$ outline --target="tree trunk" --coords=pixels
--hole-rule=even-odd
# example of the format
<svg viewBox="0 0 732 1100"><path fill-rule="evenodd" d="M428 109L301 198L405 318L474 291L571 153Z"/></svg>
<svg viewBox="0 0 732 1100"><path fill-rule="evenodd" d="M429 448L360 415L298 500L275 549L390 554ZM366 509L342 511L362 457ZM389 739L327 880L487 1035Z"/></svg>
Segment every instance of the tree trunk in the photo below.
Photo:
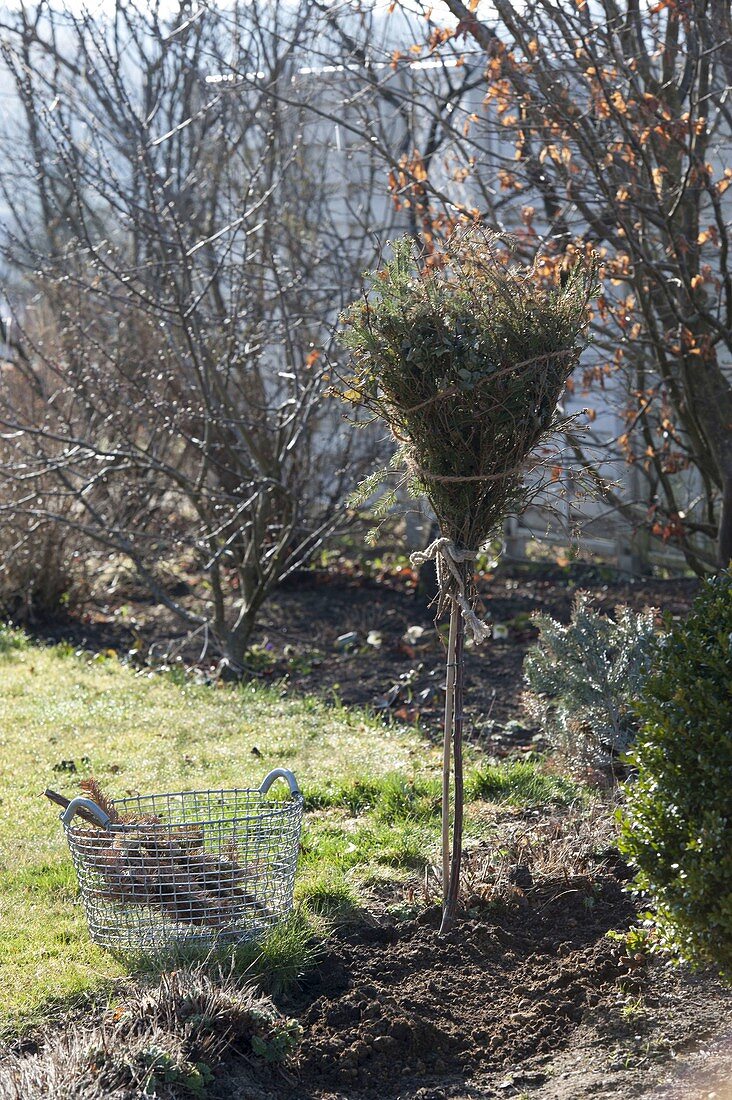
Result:
<svg viewBox="0 0 732 1100"><path fill-rule="evenodd" d="M244 659L248 645L256 620L256 611L243 617L233 630L227 632L224 645L226 665L223 674L226 679L240 679L244 670Z"/></svg>
<svg viewBox="0 0 732 1100"><path fill-rule="evenodd" d="M443 911L440 934L444 935L452 928L458 909L460 889L460 877L462 856L463 818L463 758L462 753L464 674L464 624L462 616L458 609L454 659L455 664L453 717L452 728L452 748L454 772L454 800L452 854L449 866L449 876L447 888L444 895ZM457 600L453 606L457 607Z"/></svg>
<svg viewBox="0 0 732 1100"><path fill-rule="evenodd" d="M450 784L452 745L452 734L454 723L457 636L459 627L460 611L457 601L453 598L450 602L450 623L446 662L446 691L443 733L442 804L442 876L443 898L443 926L447 912L450 881Z"/></svg>

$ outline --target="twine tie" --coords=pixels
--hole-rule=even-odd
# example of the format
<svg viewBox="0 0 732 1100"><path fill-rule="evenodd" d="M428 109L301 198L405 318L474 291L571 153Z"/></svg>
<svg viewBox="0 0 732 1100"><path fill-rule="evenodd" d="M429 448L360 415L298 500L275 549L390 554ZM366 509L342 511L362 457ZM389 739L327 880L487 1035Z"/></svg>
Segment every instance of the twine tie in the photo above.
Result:
<svg viewBox="0 0 732 1100"><path fill-rule="evenodd" d="M464 576L458 565L468 561L476 561L477 552L457 547L452 539L442 535L423 550L413 552L410 557L411 562L416 568L434 559L436 566L437 578L441 599L454 598L459 605L464 622L474 644L478 645L489 637L491 632L490 626L479 618L471 606L466 594Z"/></svg>

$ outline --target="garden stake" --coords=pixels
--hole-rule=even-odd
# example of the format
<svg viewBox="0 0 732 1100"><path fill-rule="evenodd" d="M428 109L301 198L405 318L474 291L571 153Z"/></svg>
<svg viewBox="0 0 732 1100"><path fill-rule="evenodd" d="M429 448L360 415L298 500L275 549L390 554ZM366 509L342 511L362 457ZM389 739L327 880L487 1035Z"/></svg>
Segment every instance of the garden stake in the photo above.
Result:
<svg viewBox="0 0 732 1100"><path fill-rule="evenodd" d="M464 648L465 628L462 614L458 620L455 657L456 667L453 749L454 767L454 799L453 848L447 904L444 908L441 932L447 932L454 921L459 901L463 827L463 758L462 754L464 675Z"/></svg>
<svg viewBox="0 0 732 1100"><path fill-rule="evenodd" d="M450 858L450 780L452 751L451 746L454 724L456 668L456 649L458 626L460 615L459 607L455 598L450 598L450 615L449 634L446 661L446 694L443 733L442 798L442 873L443 895L443 914L447 912L449 888Z"/></svg>
<svg viewBox="0 0 732 1100"><path fill-rule="evenodd" d="M455 918L459 896L463 825L463 766L462 751L464 672L464 620L457 598L453 595L450 600L450 630L447 655L447 694L444 725L443 758L442 840L443 846L443 913L439 934L445 934L451 928ZM451 756L454 773L454 780L452 857L450 853L450 784Z"/></svg>

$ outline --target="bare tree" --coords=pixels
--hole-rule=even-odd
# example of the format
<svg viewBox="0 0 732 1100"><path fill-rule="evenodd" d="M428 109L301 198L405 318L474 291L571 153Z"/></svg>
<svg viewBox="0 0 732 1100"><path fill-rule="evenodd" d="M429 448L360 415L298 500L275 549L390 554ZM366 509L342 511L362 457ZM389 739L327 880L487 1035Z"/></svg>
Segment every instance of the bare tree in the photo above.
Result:
<svg viewBox="0 0 732 1100"><path fill-rule="evenodd" d="M272 586L303 562L345 516L343 498L355 479L369 437L342 430L337 405L325 400L332 322L374 253L375 173L362 161L361 192L344 203L336 170L341 153L314 106L323 89L305 65L318 30L312 5L266 4L144 6L121 0L108 17L78 14L42 3L8 14L2 24L2 55L19 106L12 138L17 154L0 172L0 193L9 212L3 234L3 258L23 353L0 377L0 427L14 458L2 468L4 508L13 520L53 521L129 560L155 596L192 628L208 630L234 669L239 669L256 616ZM182 562L207 583L196 599L176 599L167 580L171 564Z"/></svg>
<svg viewBox="0 0 732 1100"><path fill-rule="evenodd" d="M512 232L525 258L543 250L547 274L570 263L572 254L594 244L604 256L603 291L594 314L595 356L569 384L594 404L585 433L568 433L569 450L606 500L634 528L677 546L699 573L729 559L732 526L729 483L731 298L728 263L732 173L724 154L732 136L727 101L732 33L728 6L716 2L668 3L649 8L631 2L568 5L542 0L520 5L500 0L489 19L478 18L475 4L448 3L453 19L447 23L426 3L399 3L399 49L384 40L375 49L371 35L350 22L352 71L363 87L388 83L404 112L411 112L413 143L397 149L392 141L384 159L394 200L427 237L446 232L459 220L476 220ZM632 476L624 477L623 464L633 465Z"/></svg>
<svg viewBox="0 0 732 1100"><path fill-rule="evenodd" d="M415 36L415 53L442 65L475 64L476 50L486 75L480 98L458 124L449 119L452 179L421 162L404 163L394 193L419 200L440 227L452 199L452 216L474 218L512 230L528 255L543 247L547 271L567 265L572 253L592 244L604 254L604 291L595 311L595 362L574 381L589 391L602 388L601 403L614 405L625 427L610 440L589 428L588 437L569 436L576 458L609 501L634 525L678 546L697 572L727 563L732 555L732 285L729 267L731 171L726 156L732 134L728 97L732 76L732 20L723 0L695 0L646 6L632 0L566 4L553 0L495 0L490 17L478 17L476 4L446 0L454 21L445 26L423 5L428 29ZM647 485L634 501L623 495L600 468L609 461L632 463Z"/></svg>

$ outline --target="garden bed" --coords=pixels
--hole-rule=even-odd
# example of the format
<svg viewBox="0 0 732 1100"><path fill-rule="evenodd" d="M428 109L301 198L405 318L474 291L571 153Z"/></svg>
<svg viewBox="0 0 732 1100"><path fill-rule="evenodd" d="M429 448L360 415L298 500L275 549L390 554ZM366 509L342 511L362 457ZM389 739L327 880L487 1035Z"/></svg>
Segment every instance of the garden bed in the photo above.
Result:
<svg viewBox="0 0 732 1100"><path fill-rule="evenodd" d="M328 569L303 571L276 590L264 608L248 659L248 674L264 682L283 681L287 691L297 695L314 694L329 700L335 693L344 704L376 708L386 721L417 723L439 737L443 703L444 649L426 600L415 594L415 575L408 566L365 570L362 564L345 559ZM622 581L609 569L580 566L563 568L545 564L501 568L494 576L480 578L479 589L486 613L499 635L479 648L466 650L466 736L499 756L535 747L536 731L521 710L522 666L526 650L537 635L529 619L535 610L567 621L576 589L588 589L606 612L623 602L638 610L653 605L673 615L685 615L699 584L693 579ZM110 650L143 663L151 650L155 660L170 655L213 675L215 665L210 656L200 662L201 640L187 642L167 610L155 607L133 588L119 594L119 606L96 607L81 620L38 626L38 637L99 651ZM405 633L415 625L425 632L416 642L405 641ZM351 643L338 641L349 633L357 635Z"/></svg>
<svg viewBox="0 0 732 1100"><path fill-rule="evenodd" d="M713 1050L715 1041L732 1036L732 995L710 975L690 975L649 959L629 956L624 945L607 937L607 932L626 928L634 917L633 907L615 875L604 874L592 883L593 906L587 907L588 881L547 883L545 896L497 915L484 911L464 919L446 939L437 938L438 910L428 908L416 920L341 932L303 986L299 1016L305 1030L292 1095L331 1100L391 1098L398 1100L438 1100L492 1097L536 1097L542 1100L574 1100L579 1096L705 1098L728 1079L730 1049Z"/></svg>
<svg viewBox="0 0 732 1100"><path fill-rule="evenodd" d="M173 790L208 780L241 782L286 758L301 771L309 797L299 888L303 902L334 920L327 936L316 926L317 961L281 959L290 987L269 985L266 958L256 971L281 1010L301 1027L300 1043L281 1069L236 1042L211 1064L209 1096L239 1100L471 1100L499 1096L560 1100L585 1096L679 1100L729 1100L722 1087L732 1078L732 993L708 973L692 974L650 956L641 931L625 937L639 916L624 886L629 872L614 848L613 798L561 780L535 763L490 768L484 753L473 751L482 782L471 785L462 918L448 938L438 938L437 828L434 783L437 749L399 714L399 701L381 709L391 729L364 715L303 698L308 693L372 703L379 683L404 684L399 670L442 668L442 645L404 578L381 583L340 574L311 575L278 592L254 652L256 680L282 683L276 692L252 686L218 690L125 669L115 661L26 645L5 655L6 713L2 731L14 763L13 804L22 828L12 825L5 930L15 960L5 975L10 1014L24 1026L25 1059L56 1057L117 1026L117 992L143 997L148 976L111 980L120 970L88 944L57 822L38 811L39 773L73 788L92 767L115 791L155 781ZM523 574L493 578L488 608L508 634L468 656L478 704L490 712L484 723L474 711L475 741L497 756L532 748L532 730L507 724L518 715L522 657L533 633L526 614L535 607L566 618L575 587L564 577ZM654 581L631 587L596 578L601 605L657 603L673 614L684 614L695 583ZM89 647L104 629L122 655L129 625L108 613L105 621L77 625ZM428 734L439 724L439 699L419 717ZM350 627L361 640L352 650L339 647L338 638ZM425 627L419 647L402 641L407 628ZM52 1011L51 990L63 996L65 1022ZM489 702L497 672L507 677L495 703ZM136 630L162 631L164 620L141 622ZM399 785L392 774L397 766L411 777ZM368 631L380 631L380 646L368 642ZM161 1090L165 1098L189 1093Z"/></svg>
<svg viewBox="0 0 732 1100"><path fill-rule="evenodd" d="M201 1094L212 1100L336 1100L575 1100L581 1097L662 1100L730 1100L726 1087L732 1077L732 994L707 973L692 974L651 958L607 934L626 930L637 915L623 885L625 870L620 860L591 876L559 877L501 907L477 907L465 914L448 937L438 937L438 907L422 908L410 919L364 915L332 932L313 967L276 999L289 1029L300 1033L299 1045L282 1067L254 1051L237 1009L228 1021L232 975L214 978L210 1015L191 1028L191 1041L212 1064L196 1062L207 1085L201 1093L192 1091L193 1078L174 1073L172 1068L190 1009L176 1017L168 986L177 985L184 997L201 986L201 977L181 970L162 979L166 994L150 1027L152 1047L142 1025L124 1031L125 1011L117 1000L86 1006L24 1041L4 1068L0 1057L0 1096L10 1067L23 1074L23 1100L46 1100L50 1080L63 1079L72 1099L105 1080L120 1079L118 1089L91 1093L119 1100L137 1100L140 1085L123 1085L126 1074L138 1072L153 1048L160 1063L157 1089L146 1092L170 1100ZM142 1021L160 997L127 978L121 1003ZM91 1057L106 1030L113 1037L107 1058ZM206 1038L209 1027L224 1040L221 1046Z"/></svg>

